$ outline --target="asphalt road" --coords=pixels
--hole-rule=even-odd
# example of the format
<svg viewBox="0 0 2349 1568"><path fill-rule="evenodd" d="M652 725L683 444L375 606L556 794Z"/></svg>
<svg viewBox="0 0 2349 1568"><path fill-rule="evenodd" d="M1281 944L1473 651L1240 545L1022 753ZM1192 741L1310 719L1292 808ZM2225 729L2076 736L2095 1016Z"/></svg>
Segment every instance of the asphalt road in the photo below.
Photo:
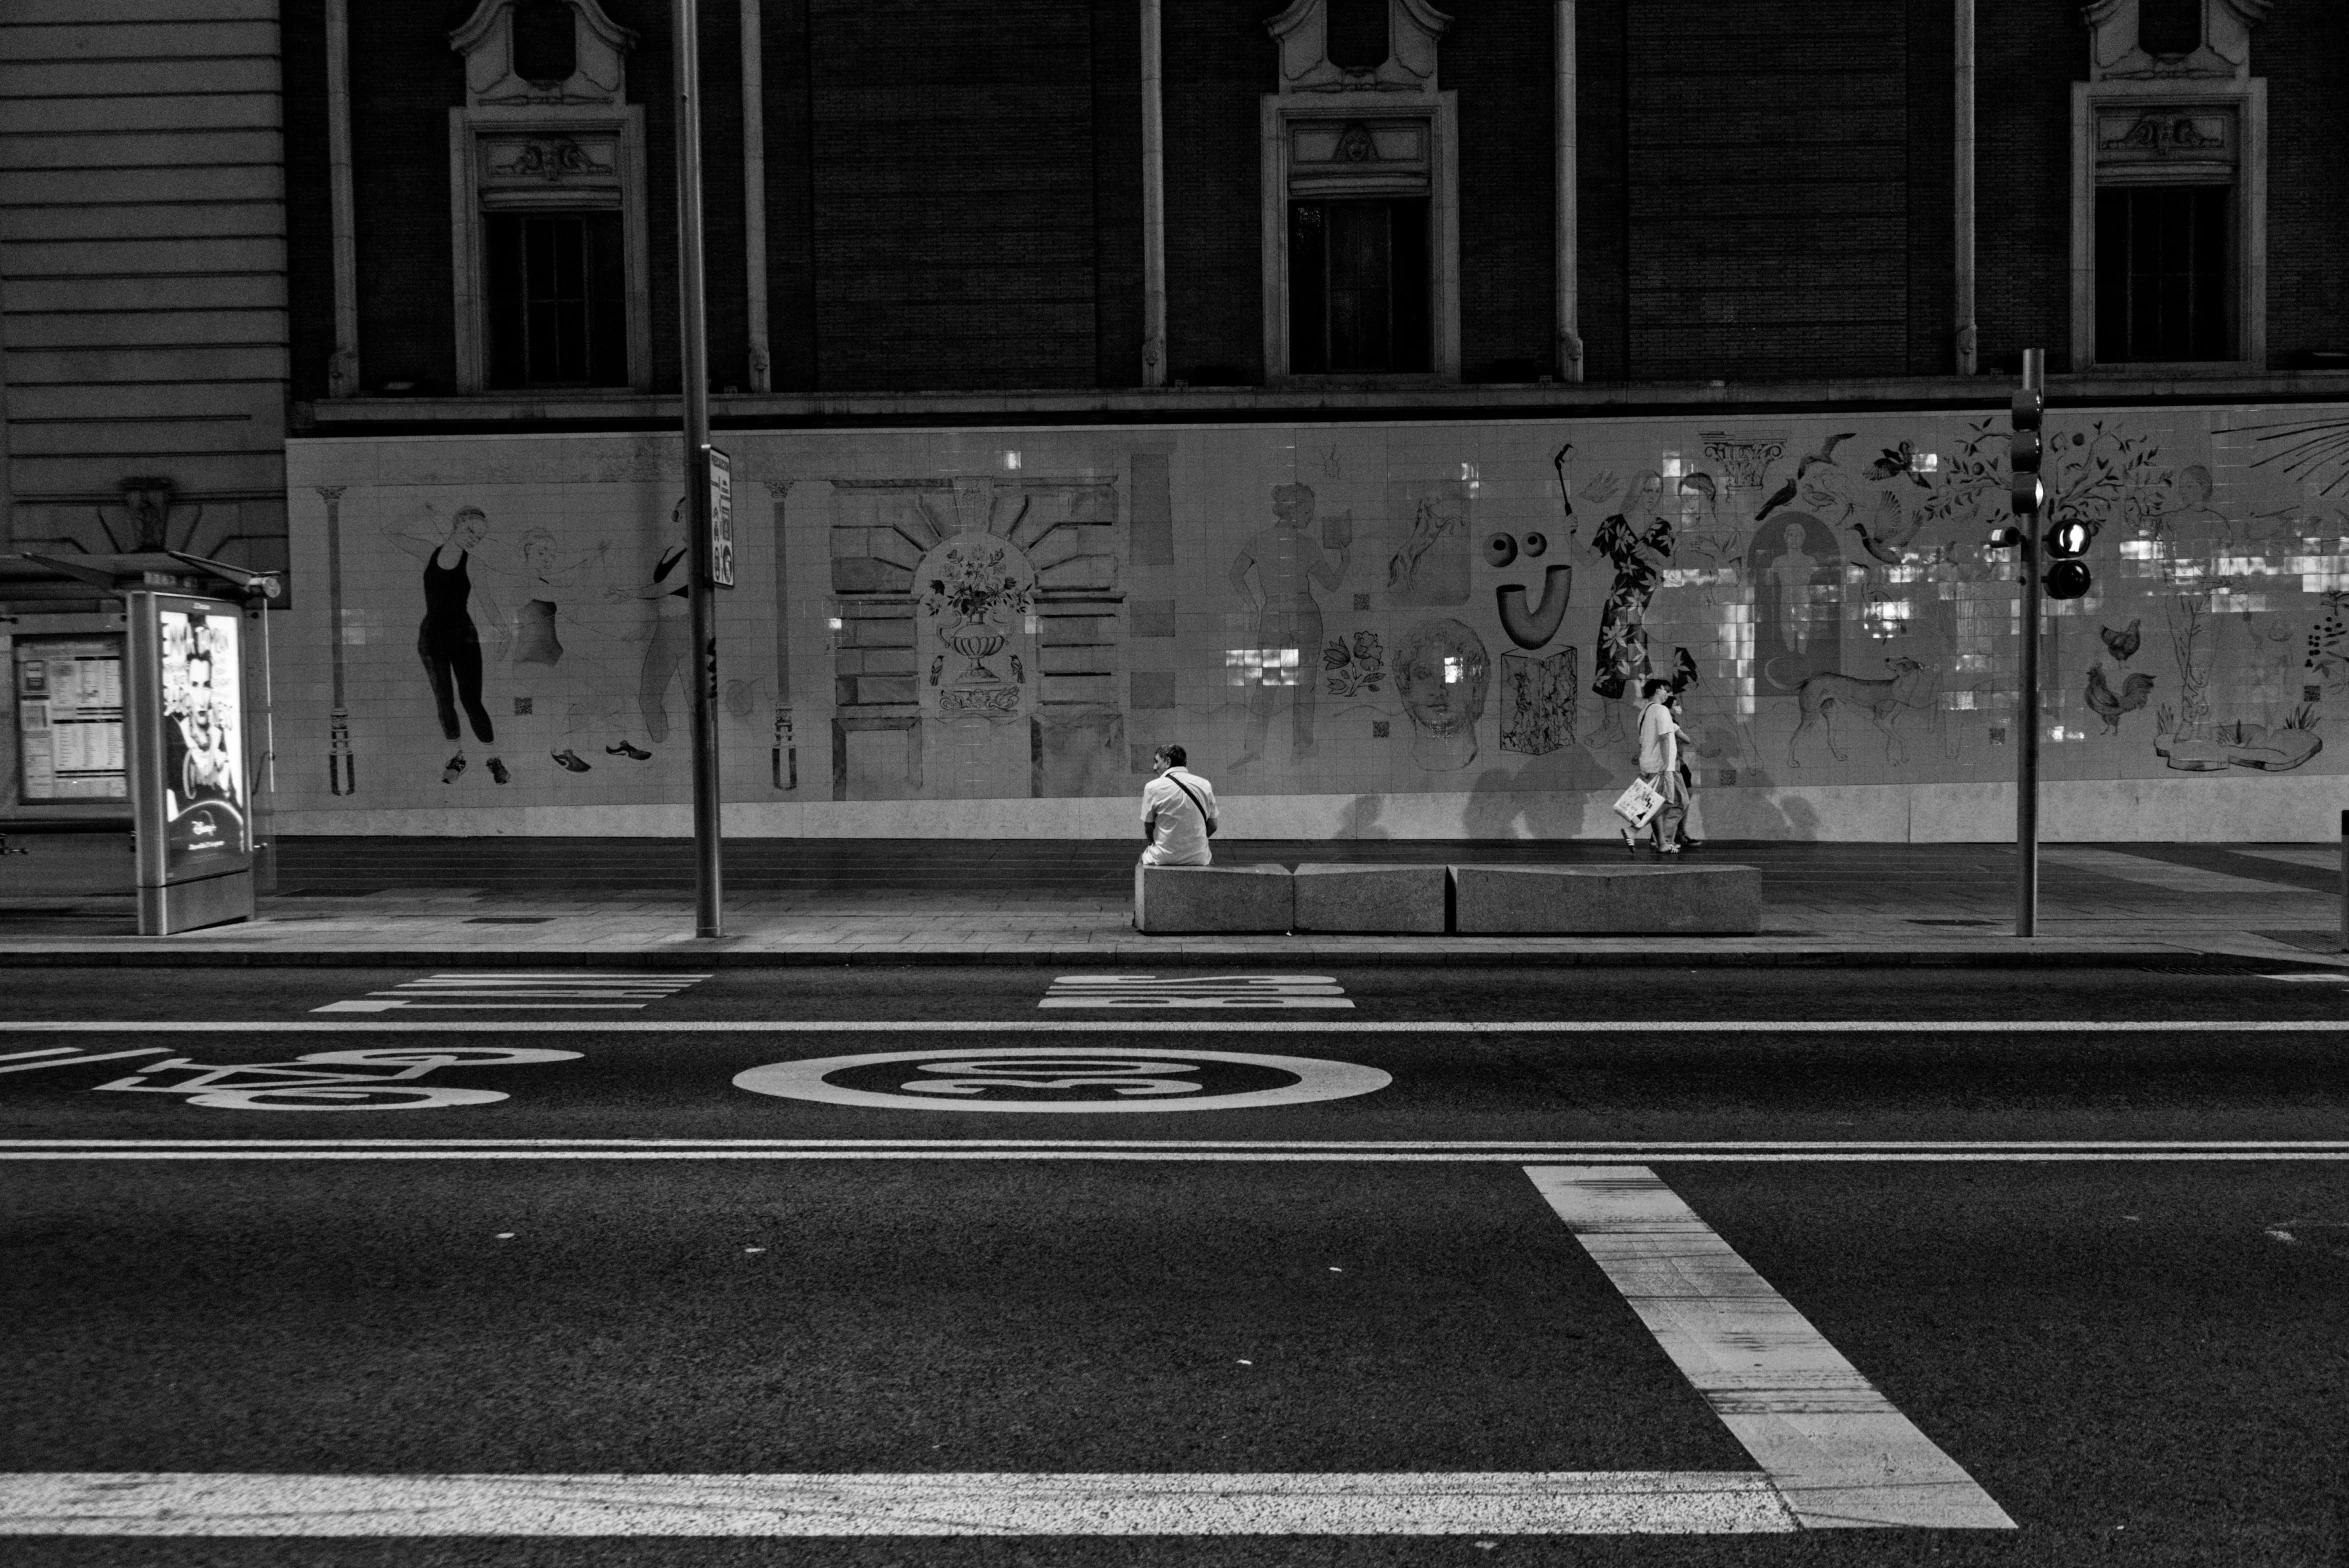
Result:
<svg viewBox="0 0 2349 1568"><path fill-rule="evenodd" d="M641 997L627 978L308 970L7 971L0 1080L0 1559L17 1564L1407 1564L2348 1563L2349 984L2208 971L1406 970L1119 981L1038 972L734 970Z"/></svg>

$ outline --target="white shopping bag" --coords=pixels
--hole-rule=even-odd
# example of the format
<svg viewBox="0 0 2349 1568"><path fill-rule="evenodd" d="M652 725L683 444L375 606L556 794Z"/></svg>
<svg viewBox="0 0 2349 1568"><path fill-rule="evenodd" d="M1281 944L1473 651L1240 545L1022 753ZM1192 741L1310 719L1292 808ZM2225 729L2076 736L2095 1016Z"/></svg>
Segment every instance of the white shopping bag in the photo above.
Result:
<svg viewBox="0 0 2349 1568"><path fill-rule="evenodd" d="M1644 779L1635 779L1613 804L1613 811L1635 830L1645 828L1666 804L1666 797L1653 785Z"/></svg>

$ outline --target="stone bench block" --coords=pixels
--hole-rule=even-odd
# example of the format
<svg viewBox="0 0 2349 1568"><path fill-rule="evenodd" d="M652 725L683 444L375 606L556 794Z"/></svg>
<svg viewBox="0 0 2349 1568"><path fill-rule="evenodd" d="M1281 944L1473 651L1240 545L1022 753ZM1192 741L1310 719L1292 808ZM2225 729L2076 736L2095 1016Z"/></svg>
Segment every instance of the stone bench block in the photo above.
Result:
<svg viewBox="0 0 2349 1568"><path fill-rule="evenodd" d="M1447 929L1449 874L1445 866L1347 863L1311 863L1298 865L1294 874L1296 932L1441 933Z"/></svg>
<svg viewBox="0 0 2349 1568"><path fill-rule="evenodd" d="M1153 867L1136 864L1134 888L1134 923L1137 930L1151 934L1288 932L1294 928L1295 903L1292 877L1281 865L1185 867Z"/></svg>
<svg viewBox="0 0 2349 1568"><path fill-rule="evenodd" d="M1455 930L1462 934L1530 933L1600 935L1755 935L1761 926L1761 875L1758 868L1738 865L1629 866L1618 868L1455 865L1449 868L1454 890Z"/></svg>

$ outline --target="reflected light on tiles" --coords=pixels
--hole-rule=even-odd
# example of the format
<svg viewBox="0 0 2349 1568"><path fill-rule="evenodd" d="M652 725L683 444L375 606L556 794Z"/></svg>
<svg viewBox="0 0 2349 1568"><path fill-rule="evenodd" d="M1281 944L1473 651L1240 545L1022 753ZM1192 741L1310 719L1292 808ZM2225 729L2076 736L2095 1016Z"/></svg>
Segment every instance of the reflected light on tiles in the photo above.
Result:
<svg viewBox="0 0 2349 1568"><path fill-rule="evenodd" d="M1464 660L1457 656L1446 656L1443 661L1444 667L1444 684L1458 684L1464 677Z"/></svg>
<svg viewBox="0 0 2349 1568"><path fill-rule="evenodd" d="M1012 450L1004 453L1003 461L1006 471L1016 471L1022 468L1022 459L1020 451Z"/></svg>
<svg viewBox="0 0 2349 1568"><path fill-rule="evenodd" d="M1259 686L1276 687L1299 685L1299 650L1292 648L1271 649L1243 648L1225 650L1227 684L1237 687Z"/></svg>

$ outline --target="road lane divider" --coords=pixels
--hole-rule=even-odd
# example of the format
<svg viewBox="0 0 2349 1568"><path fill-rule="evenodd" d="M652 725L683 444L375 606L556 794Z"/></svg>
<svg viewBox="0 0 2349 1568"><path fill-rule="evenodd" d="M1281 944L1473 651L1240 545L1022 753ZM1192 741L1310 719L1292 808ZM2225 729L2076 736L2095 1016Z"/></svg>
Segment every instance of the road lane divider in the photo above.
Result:
<svg viewBox="0 0 2349 1568"><path fill-rule="evenodd" d="M1528 1166L1534 1185L1723 1423L1761 1466L1805 1528L1906 1526L1942 1529L2014 1529L2016 1524L1961 1466L1920 1431L1791 1304L1651 1170L1643 1166Z"/></svg>
<svg viewBox="0 0 2349 1568"><path fill-rule="evenodd" d="M1037 1006L1041 1009L1092 1008L1151 1009L1178 1008L1314 1009L1349 1010L1355 1006L1333 976L1289 974L1179 976L1161 977L1151 973L1058 976Z"/></svg>

